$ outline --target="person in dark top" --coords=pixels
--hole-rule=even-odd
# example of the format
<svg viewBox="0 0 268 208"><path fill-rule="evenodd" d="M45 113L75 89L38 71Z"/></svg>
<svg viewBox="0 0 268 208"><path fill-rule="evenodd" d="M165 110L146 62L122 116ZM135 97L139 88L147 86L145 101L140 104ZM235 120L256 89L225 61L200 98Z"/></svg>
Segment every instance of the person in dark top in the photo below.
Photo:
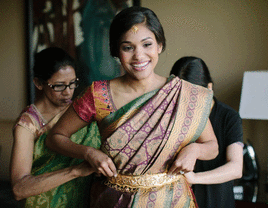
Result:
<svg viewBox="0 0 268 208"><path fill-rule="evenodd" d="M200 208L231 208L235 207L235 203L233 189L233 180L242 177L243 161L243 136L242 121L238 113L229 106L219 101L214 97L211 108L210 119L211 123L219 144L219 154L214 160L205 161L197 160L194 172L185 173L185 176L190 184L194 184L193 187L197 202ZM186 56L176 61L172 68L170 74L174 74L180 78L190 82L194 84L202 86L212 90L213 84L211 76L207 66L203 60L199 58L190 56Z"/></svg>

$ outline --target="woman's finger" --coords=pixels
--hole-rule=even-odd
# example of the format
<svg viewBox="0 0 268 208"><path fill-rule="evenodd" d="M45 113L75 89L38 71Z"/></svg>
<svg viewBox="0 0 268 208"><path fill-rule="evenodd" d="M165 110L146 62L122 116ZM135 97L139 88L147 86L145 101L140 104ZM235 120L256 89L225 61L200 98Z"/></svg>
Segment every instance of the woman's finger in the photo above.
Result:
<svg viewBox="0 0 268 208"><path fill-rule="evenodd" d="M100 167L98 169L103 175L107 177L111 177L115 175L114 174L110 168L107 163L105 164L104 164Z"/></svg>
<svg viewBox="0 0 268 208"><path fill-rule="evenodd" d="M112 160L111 159L108 163L110 169L113 173L113 176L116 177L117 175L117 170Z"/></svg>
<svg viewBox="0 0 268 208"><path fill-rule="evenodd" d="M170 169L169 168L168 174L176 174L177 171L181 170L181 167L178 167L178 163L177 165L176 161L174 161Z"/></svg>

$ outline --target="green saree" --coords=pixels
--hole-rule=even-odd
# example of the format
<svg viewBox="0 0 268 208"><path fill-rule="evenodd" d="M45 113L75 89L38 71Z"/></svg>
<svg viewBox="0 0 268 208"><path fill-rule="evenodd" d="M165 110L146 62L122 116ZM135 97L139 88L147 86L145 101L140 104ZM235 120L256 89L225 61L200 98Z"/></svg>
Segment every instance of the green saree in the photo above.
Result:
<svg viewBox="0 0 268 208"><path fill-rule="evenodd" d="M40 175L49 172L51 172L81 163L83 160L63 156L53 152L46 147L45 142L48 132L55 124L61 116L63 112L55 116L50 122L43 126L42 118L37 112L38 112L35 106L31 104L21 116L17 125L20 125L30 130L39 137L35 140L33 156L32 175ZM72 180L49 191L27 198L23 204L24 207L29 208L65 208L88 207L89 202L88 198L92 176L91 175L86 177L80 177ZM81 129L79 131L72 135L71 140L76 143L93 147L98 149L100 146L100 139L98 128L94 121L92 124ZM32 124L25 124L26 117L30 118Z"/></svg>

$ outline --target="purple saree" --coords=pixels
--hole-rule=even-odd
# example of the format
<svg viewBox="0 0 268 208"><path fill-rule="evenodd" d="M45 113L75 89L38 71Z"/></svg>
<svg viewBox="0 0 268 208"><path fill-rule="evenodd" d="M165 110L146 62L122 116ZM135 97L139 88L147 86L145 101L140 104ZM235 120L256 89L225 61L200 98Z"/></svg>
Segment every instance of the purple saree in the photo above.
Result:
<svg viewBox="0 0 268 208"><path fill-rule="evenodd" d="M102 143L101 150L112 158L118 170L118 177L114 177L110 178L105 181L96 181L93 185L91 191L91 207L97 208L98 207L157 207L197 207L195 200L190 187L183 175L169 176L166 173L173 160L176 155L183 147L197 139L205 128L209 114L212 97L212 92L202 87L191 84L176 77L171 76L168 81L160 90L152 91L138 98L102 119L99 126L102 137Z"/></svg>

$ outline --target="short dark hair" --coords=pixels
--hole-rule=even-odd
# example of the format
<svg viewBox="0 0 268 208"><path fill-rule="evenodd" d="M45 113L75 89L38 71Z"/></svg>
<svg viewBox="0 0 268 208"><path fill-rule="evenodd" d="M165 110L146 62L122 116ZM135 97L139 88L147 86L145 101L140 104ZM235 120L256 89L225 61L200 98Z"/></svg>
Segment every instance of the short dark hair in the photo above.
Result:
<svg viewBox="0 0 268 208"><path fill-rule="evenodd" d="M110 50L111 56L116 57L120 56L119 55L119 47L120 41L123 35L134 25L141 23L145 23L146 27L151 31L153 32L156 38L156 40L158 44L162 44L162 51L164 51L166 46L166 41L163 28L158 18L155 13L151 10L147 8L143 7L134 6L125 9L118 13L114 18L111 24L110 29L110 43L109 41L110 46Z"/></svg>
<svg viewBox="0 0 268 208"><path fill-rule="evenodd" d="M74 68L75 71L75 62L73 58L66 52L62 49L57 47L50 47L38 52L35 56L35 61L33 69L34 73L34 77L38 78L41 81L46 81L52 77L54 73L67 66L70 66Z"/></svg>
<svg viewBox="0 0 268 208"><path fill-rule="evenodd" d="M207 66L204 61L200 58L199 58L192 56L185 56L176 61L172 68L171 72L169 73L177 76L180 78L190 82L194 84L199 85L205 87L207 87L209 83L213 83L209 70Z"/></svg>

